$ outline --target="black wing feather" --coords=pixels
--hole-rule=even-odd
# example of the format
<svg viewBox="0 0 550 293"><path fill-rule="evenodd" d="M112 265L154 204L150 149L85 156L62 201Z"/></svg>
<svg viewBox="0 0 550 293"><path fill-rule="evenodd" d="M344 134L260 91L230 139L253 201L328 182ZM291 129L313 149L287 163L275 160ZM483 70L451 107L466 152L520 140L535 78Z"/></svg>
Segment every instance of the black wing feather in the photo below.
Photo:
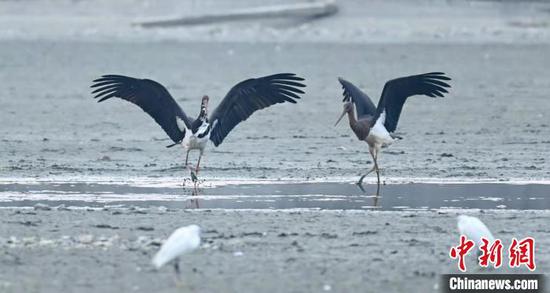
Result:
<svg viewBox="0 0 550 293"><path fill-rule="evenodd" d="M425 95L431 97L443 97L448 91L446 88L452 87L444 81L452 80L442 72L432 72L423 74L404 77L391 80L386 83L382 92L376 113L376 120L385 109L386 115L384 126L390 132L395 131L403 106L407 98L414 95Z"/></svg>
<svg viewBox="0 0 550 293"><path fill-rule="evenodd" d="M291 103L296 103L296 99L300 99L299 94L305 94L300 88L306 87L301 83L304 79L291 73L281 73L254 79L249 79L241 82L236 85L229 91L210 117L210 122L213 126L210 136L210 140L217 146L222 143L224 139L233 128L241 122L244 121L256 111L278 103L290 102Z"/></svg>
<svg viewBox="0 0 550 293"><path fill-rule="evenodd" d="M338 79L342 86L343 90L343 95L344 97L343 102L348 102L350 101L354 103L358 117L361 118L368 116L374 116L376 113L376 108L374 104L368 95L362 91L352 83L342 78Z"/></svg>
<svg viewBox="0 0 550 293"><path fill-rule="evenodd" d="M152 117L175 143L180 142L184 137L185 133L180 130L177 124L176 117L182 118L188 129L191 125L191 122L163 85L155 81L147 79L138 79L126 76L112 75L105 75L93 81L91 88L93 88L92 94L95 94L94 98L99 98L98 103L113 97L117 97L135 104Z"/></svg>

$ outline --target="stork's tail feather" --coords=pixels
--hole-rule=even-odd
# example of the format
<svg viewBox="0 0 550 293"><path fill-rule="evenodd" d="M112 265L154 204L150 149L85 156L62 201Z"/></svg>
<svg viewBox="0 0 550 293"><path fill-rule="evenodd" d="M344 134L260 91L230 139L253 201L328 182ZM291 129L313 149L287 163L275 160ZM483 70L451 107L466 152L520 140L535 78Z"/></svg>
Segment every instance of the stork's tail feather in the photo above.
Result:
<svg viewBox="0 0 550 293"><path fill-rule="evenodd" d="M166 146L166 148L170 148L182 143L182 141L178 141L180 142L177 142L173 144Z"/></svg>
<svg viewBox="0 0 550 293"><path fill-rule="evenodd" d="M395 140L396 139L402 140L403 138L404 137L391 133L390 132L390 136L393 137L391 138Z"/></svg>

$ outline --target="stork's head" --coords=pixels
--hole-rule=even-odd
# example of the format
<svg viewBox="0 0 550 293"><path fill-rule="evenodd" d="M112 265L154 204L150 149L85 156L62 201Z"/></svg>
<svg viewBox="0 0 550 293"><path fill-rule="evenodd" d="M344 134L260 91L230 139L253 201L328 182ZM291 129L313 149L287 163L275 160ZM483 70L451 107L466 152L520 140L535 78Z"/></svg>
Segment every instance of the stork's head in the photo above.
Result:
<svg viewBox="0 0 550 293"><path fill-rule="evenodd" d="M343 110L340 116L337 121L336 120L335 126L341 121L345 114L350 113L353 111L353 103L349 101L343 104Z"/></svg>
<svg viewBox="0 0 550 293"><path fill-rule="evenodd" d="M201 111L199 116L202 117L206 117L208 113L208 106L209 98L206 94L205 96L203 96L201 104Z"/></svg>

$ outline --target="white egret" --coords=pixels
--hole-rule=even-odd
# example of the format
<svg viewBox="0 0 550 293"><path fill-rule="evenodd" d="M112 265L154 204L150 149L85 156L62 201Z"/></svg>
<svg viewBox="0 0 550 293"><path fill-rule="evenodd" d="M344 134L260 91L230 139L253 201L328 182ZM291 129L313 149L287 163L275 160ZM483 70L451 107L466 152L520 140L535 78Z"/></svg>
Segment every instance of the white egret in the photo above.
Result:
<svg viewBox="0 0 550 293"><path fill-rule="evenodd" d="M196 250L200 245L201 240L200 237L200 227L196 225L188 225L190 226L181 227L174 231L164 243L152 260L153 265L158 269L170 261L174 260L174 268L179 279L180 270L179 267L179 256Z"/></svg>
<svg viewBox="0 0 550 293"><path fill-rule="evenodd" d="M486 239L491 243L492 243L496 240L488 228L479 218L472 216L462 215L457 216L458 223L457 224L460 234L465 236L469 239L475 242L476 247L479 249L483 244L481 239L482 237Z"/></svg>
<svg viewBox="0 0 550 293"><path fill-rule="evenodd" d="M476 254L478 259L482 254L481 246L483 245L482 237L488 240L490 245L496 240L488 228L479 218L473 216L461 215L457 216L457 223L458 229L461 235L464 235L475 243L475 247L478 249ZM483 270L483 267L479 267L479 269ZM487 269L491 269L488 266Z"/></svg>

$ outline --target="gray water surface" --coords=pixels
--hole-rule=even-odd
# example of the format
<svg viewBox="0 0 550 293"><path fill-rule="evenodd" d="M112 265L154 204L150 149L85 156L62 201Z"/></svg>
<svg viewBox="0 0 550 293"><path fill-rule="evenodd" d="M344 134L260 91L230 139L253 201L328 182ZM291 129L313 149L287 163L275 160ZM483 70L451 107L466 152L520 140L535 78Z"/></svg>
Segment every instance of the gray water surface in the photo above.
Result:
<svg viewBox="0 0 550 293"><path fill-rule="evenodd" d="M306 209L351 210L371 209L382 210L405 210L418 209L422 210L451 208L466 209L496 209L541 210L550 209L550 185L540 184L507 184L501 183L439 184L417 183L385 185L381 187L380 195L375 197L376 185L365 185L365 193L357 185L346 183L284 183L228 185L195 189L179 187L145 187L122 184L74 183L57 183L23 184L0 184L0 207L14 206L30 207L40 202L53 206L63 204L67 206L88 206L93 207L109 205L136 206L161 206L183 208L220 209Z"/></svg>

